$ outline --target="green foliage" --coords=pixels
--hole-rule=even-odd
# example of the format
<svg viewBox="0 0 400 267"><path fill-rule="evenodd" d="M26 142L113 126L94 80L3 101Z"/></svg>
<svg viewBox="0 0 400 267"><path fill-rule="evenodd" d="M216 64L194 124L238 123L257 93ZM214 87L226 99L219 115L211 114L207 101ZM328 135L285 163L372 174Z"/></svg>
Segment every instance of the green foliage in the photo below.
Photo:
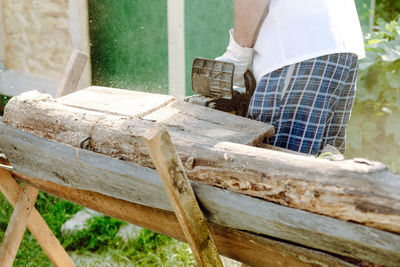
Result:
<svg viewBox="0 0 400 267"><path fill-rule="evenodd" d="M124 223L116 219L105 216L95 217L89 220L84 230L78 231L75 234L64 237L62 243L65 248L69 251L74 251L73 256L76 263L80 266L98 266L104 264L105 267L111 262L118 265L135 266L194 266L194 259L187 245L170 238L145 229L142 230L137 238L129 240L126 242L116 235L120 227Z"/></svg>
<svg viewBox="0 0 400 267"><path fill-rule="evenodd" d="M118 241L119 238L116 238L116 234L117 234L120 227L123 223L122 221L106 216L101 216L99 217L93 217L87 222L87 226L84 230L78 231L76 233L63 237L62 243L64 247L68 250L72 251L76 250L82 252L89 250L90 251L100 251L108 245Z"/></svg>
<svg viewBox="0 0 400 267"><path fill-rule="evenodd" d="M380 109L384 106L389 107L396 106L400 109L400 97L398 94L400 87L400 19L386 24L381 18L378 22L378 31L367 34L365 38L366 44L366 49L367 57L361 61L359 67L358 84L362 89L358 91L357 100L359 102L371 101L376 104L375 109Z"/></svg>
<svg viewBox="0 0 400 267"><path fill-rule="evenodd" d="M390 21L394 19L399 13L400 15L400 1L396 0L376 0L375 15L377 18L381 18L385 20L386 21Z"/></svg>
<svg viewBox="0 0 400 267"><path fill-rule="evenodd" d="M360 61L357 88L357 94L352 116L349 124L348 133L348 148L347 156L353 157L360 156L383 161L394 171L400 171L400 164L398 161L400 154L400 61L400 18L387 23L382 19L378 19L378 24L376 27L376 31L366 34L365 41L367 57Z"/></svg>
<svg viewBox="0 0 400 267"><path fill-rule="evenodd" d="M8 96L0 94L0 116L4 116L3 115L4 108L7 103L11 98L12 97Z"/></svg>
<svg viewBox="0 0 400 267"><path fill-rule="evenodd" d="M14 266L34 267L39 266L53 266L37 242L30 233L29 231L26 231L15 259ZM0 240L2 240L8 224L10 218L13 210L12 207L0 192Z"/></svg>
<svg viewBox="0 0 400 267"><path fill-rule="evenodd" d="M64 200L59 199L40 191L35 206L53 232L67 250L70 255L77 266L195 266L192 254L187 244L178 241L162 235L143 229L140 233L137 239L130 240L126 242L116 235L120 227L124 222L106 216L96 217L88 221L88 224L85 230L79 231L74 235L61 236L60 227L78 211L83 208L82 207ZM15 260L14 266L39 267L53 266L48 258L30 232L26 231ZM2 240L12 213L12 207L0 192L0 240Z"/></svg>
<svg viewBox="0 0 400 267"><path fill-rule="evenodd" d="M178 241L162 235L157 234L148 230L143 229L137 239L131 240L124 242L118 238L116 239L103 249L94 253L90 251L85 251L81 253L74 252L71 256L77 266L148 266L196 266L194 259L187 244Z"/></svg>
<svg viewBox="0 0 400 267"><path fill-rule="evenodd" d="M40 191L37 199L35 203L35 207L45 220L47 224L52 231L59 240L61 237L61 232L60 230L62 225L68 220L77 212L82 209L82 207L73 203L54 197L44 192Z"/></svg>

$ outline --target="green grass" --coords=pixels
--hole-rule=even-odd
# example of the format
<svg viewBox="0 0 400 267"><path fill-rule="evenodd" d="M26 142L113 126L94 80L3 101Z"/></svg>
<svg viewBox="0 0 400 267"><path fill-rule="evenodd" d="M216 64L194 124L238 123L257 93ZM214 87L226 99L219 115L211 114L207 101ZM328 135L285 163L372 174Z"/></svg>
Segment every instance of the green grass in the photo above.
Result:
<svg viewBox="0 0 400 267"><path fill-rule="evenodd" d="M14 266L25 266L29 267L38 266L51 266L51 263L41 249L37 242L30 233L29 231L25 231L24 237L15 259ZM0 239L2 240L5 232L13 209L4 196L0 192Z"/></svg>
<svg viewBox="0 0 400 267"><path fill-rule="evenodd" d="M194 259L187 244L178 241L145 229L142 230L137 238L126 242L116 235L121 225L126 224L116 219L105 216L92 218L88 223L86 230L79 231L72 235L62 236L60 230L62 225L83 207L57 198L40 191L35 206L53 232L76 264L78 266L194 266ZM30 267L53 266L52 264L29 231L26 231L15 260L14 266L25 266ZM0 239L2 240L8 224L12 211L12 207L0 192Z"/></svg>
<svg viewBox="0 0 400 267"><path fill-rule="evenodd" d="M115 264L115 266L194 266L194 259L191 254L189 247L185 244L162 235L157 234L148 230L143 229L137 239L132 240L125 242L119 237L112 240L107 246L103 246L100 250L96 251L86 250L72 253L72 257L78 266L107 266Z"/></svg>

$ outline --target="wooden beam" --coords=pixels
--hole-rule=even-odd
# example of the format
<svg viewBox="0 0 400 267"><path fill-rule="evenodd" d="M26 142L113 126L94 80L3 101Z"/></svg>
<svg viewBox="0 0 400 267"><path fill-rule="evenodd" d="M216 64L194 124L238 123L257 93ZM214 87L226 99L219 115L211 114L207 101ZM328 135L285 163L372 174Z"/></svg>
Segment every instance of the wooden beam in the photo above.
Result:
<svg viewBox="0 0 400 267"><path fill-rule="evenodd" d="M71 267L75 266L74 264L57 239L51 231L44 220L34 207L30 215L27 226L30 231L51 261L55 266ZM17 201L18 194L21 192L21 189L15 180L14 180L9 172L5 170L0 168L0 190L13 207Z"/></svg>
<svg viewBox="0 0 400 267"><path fill-rule="evenodd" d="M198 204L177 152L165 127L158 125L145 134L143 138L150 153L150 155L163 182L166 191L182 229L196 259L199 266L223 267L222 263L214 243L210 235L206 222Z"/></svg>
<svg viewBox="0 0 400 267"><path fill-rule="evenodd" d="M208 222L208 226L219 252L223 255L255 267L260 266L273 266L279 264L283 266L353 266L335 257L319 252L289 244L273 240L230 228L221 226ZM51 194L86 207L103 213L107 215L186 242L185 236L181 228L174 212L150 207L137 204L90 191L71 188L47 181L23 175L14 174L17 180L27 183Z"/></svg>
<svg viewBox="0 0 400 267"><path fill-rule="evenodd" d="M66 95L75 91L83 72L85 66L89 58L87 54L74 48L72 52L68 62L66 68L55 96L57 98Z"/></svg>
<svg viewBox="0 0 400 267"><path fill-rule="evenodd" d="M186 95L185 80L185 53L184 20L184 0L168 0L167 3L168 36L168 69L169 91L169 95L172 95L178 98L182 98Z"/></svg>
<svg viewBox="0 0 400 267"><path fill-rule="evenodd" d="M400 177L391 172L381 163L361 159L338 161L332 161L274 151L238 144L251 141L260 137L256 132L247 133L236 124L224 122L231 120L230 114L214 111L219 117L219 123L204 116L204 121L199 108L193 124L194 116L182 113L174 119L161 121L167 128L177 149L189 178L236 192L257 197L286 206L309 211L344 220L356 222L388 231L400 233ZM81 141L90 135L92 150L147 167L155 168L142 139L143 134L157 123L150 119L153 113L142 117L134 118L75 108L60 104L49 96L38 93L30 92L11 99L5 110L4 123L49 139L79 147ZM196 110L198 106L187 103L186 110L192 108ZM171 104L171 108L179 109Z"/></svg>
<svg viewBox="0 0 400 267"><path fill-rule="evenodd" d="M24 184L18 195L18 197L6 231L4 235L0 249L0 266L7 267L11 267L13 264L16 255L24 234L28 221L31 212L34 206L39 190L36 188L26 184Z"/></svg>
<svg viewBox="0 0 400 267"><path fill-rule="evenodd" d="M274 237L322 250L359 259L389 266L400 261L400 236L395 234L357 224L347 222L271 203L261 199L235 193L198 182L190 181L207 220L220 225ZM0 150L4 151L16 171L30 176L34 176L63 185L79 189L94 191L110 196L151 207L173 211L162 185L160 178L155 170L144 167L96 153L45 139L0 123ZM270 151L272 164L283 164L273 160L283 160L274 151ZM265 161L264 168L271 170L271 162ZM292 159L293 169L301 164ZM249 159L257 160L254 154L249 153ZM374 176L376 181L385 179L379 176ZM232 159L230 151L226 150L227 156ZM342 170L342 180L347 180L344 175ZM333 162L325 161L329 167ZM376 185L376 192L382 189ZM350 177L358 180L355 174ZM253 164L248 160L248 165ZM329 179L331 174L327 173ZM362 173L358 174L363 177Z"/></svg>

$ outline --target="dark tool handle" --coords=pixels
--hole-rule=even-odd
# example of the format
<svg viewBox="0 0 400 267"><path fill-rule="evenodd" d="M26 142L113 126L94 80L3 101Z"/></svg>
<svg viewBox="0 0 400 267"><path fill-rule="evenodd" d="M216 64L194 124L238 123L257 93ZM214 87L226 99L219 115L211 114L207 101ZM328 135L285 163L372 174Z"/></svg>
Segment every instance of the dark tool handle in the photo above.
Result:
<svg viewBox="0 0 400 267"><path fill-rule="evenodd" d="M246 91L246 97L250 98L249 99L249 101L255 91L256 85L256 81L254 76L252 72L253 71L247 70L244 74L244 79Z"/></svg>

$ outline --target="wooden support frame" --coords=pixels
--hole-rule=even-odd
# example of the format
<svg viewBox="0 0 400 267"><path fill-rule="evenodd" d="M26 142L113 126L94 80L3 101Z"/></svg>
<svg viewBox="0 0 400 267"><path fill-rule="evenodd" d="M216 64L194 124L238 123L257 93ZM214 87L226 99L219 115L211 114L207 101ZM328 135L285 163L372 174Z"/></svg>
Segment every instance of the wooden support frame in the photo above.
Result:
<svg viewBox="0 0 400 267"><path fill-rule="evenodd" d="M222 263L208 229L206 222L195 197L194 193L177 152L165 127L161 125L157 125L146 133L143 138L150 153L150 155L163 182L166 191L188 242L197 261L200 266L223 267Z"/></svg>
<svg viewBox="0 0 400 267"><path fill-rule="evenodd" d="M3 238L0 250L0 266L7 267L11 267L13 264L16 255L24 234L30 215L39 192L37 188L24 184L18 195L18 197L6 231Z"/></svg>
<svg viewBox="0 0 400 267"><path fill-rule="evenodd" d="M0 189L9 201L15 207L11 217L4 237L0 249L0 266L8 267L12 265L23 237L26 227L34 228L34 231L30 230L51 260L54 263L58 266L75 266L65 251L34 207L35 202L39 191L34 187L25 184L21 190L16 182L2 169L0 169ZM74 49L71 54L63 76L56 93L56 98L73 92L76 90L84 69L89 58L84 52ZM42 239L40 234L35 234L35 224L39 227L39 231L45 233L46 239ZM54 256L52 252L53 249L57 252ZM34 219L31 219L31 212L33 215ZM50 244L55 247L49 247Z"/></svg>
<svg viewBox="0 0 400 267"><path fill-rule="evenodd" d="M354 266L337 258L327 254L273 240L246 232L222 226L207 221L207 223L214 241L220 254L255 267L260 266L272 266L279 262L284 266L297 266L301 267L306 266ZM181 241L187 242L185 236L181 228L174 212L142 205L108 196L92 191L76 189L40 179L14 173L12 174L18 181L29 184L53 195L100 212L107 215L148 229L171 237Z"/></svg>
<svg viewBox="0 0 400 267"><path fill-rule="evenodd" d="M388 266L394 266L400 259L400 236L395 234L368 227L286 207L255 198L230 192L201 183L190 181L208 221L231 228L240 229L281 239L337 254L348 256ZM15 171L26 175L39 177L44 180L79 189L95 191L100 193L143 205L170 211L172 210L159 177L156 171L103 155L45 139L0 123L0 140L1 148L13 165ZM230 216L234 214L239 216Z"/></svg>
<svg viewBox="0 0 400 267"><path fill-rule="evenodd" d="M74 264L57 239L51 231L44 220L35 208L33 208L30 214L29 218L27 222L27 227L42 248L53 264L57 266L61 266L70 267L75 266ZM18 195L21 194L22 190L7 170L0 168L0 189L1 191L12 206L16 206Z"/></svg>

